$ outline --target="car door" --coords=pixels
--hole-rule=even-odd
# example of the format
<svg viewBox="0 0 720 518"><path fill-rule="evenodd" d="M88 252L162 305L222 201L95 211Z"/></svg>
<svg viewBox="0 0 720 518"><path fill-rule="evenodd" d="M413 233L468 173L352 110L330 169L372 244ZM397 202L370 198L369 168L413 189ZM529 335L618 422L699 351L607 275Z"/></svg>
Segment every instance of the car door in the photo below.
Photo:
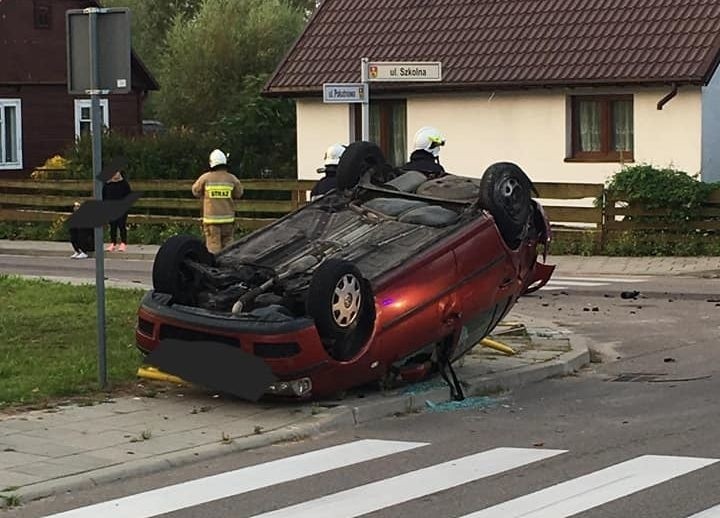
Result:
<svg viewBox="0 0 720 518"><path fill-rule="evenodd" d="M462 325L461 342L457 346L455 356L459 356L487 335L488 331L493 328L512 302L513 293L517 291L518 278L512 255L507 249L491 220L484 219L468 229L464 238L454 250L458 275L457 299L462 316Z"/></svg>
<svg viewBox="0 0 720 518"><path fill-rule="evenodd" d="M451 249L445 248L426 255L409 264L400 271L376 294L376 302L381 344L377 351L382 352L385 357L394 361L412 354L425 346L444 339L458 330L461 316L455 285L457 278L455 257Z"/></svg>

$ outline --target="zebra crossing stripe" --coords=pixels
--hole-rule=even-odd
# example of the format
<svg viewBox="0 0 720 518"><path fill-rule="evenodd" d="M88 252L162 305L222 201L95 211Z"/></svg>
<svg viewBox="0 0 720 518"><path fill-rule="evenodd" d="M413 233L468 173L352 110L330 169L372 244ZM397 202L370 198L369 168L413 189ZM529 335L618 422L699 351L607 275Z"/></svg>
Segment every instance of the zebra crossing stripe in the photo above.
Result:
<svg viewBox="0 0 720 518"><path fill-rule="evenodd" d="M568 450L561 450L514 448L499 448L467 456L333 494L274 511L255 516L254 518L288 517L297 518L352 518L471 482L561 454Z"/></svg>
<svg viewBox="0 0 720 518"><path fill-rule="evenodd" d="M699 513L693 515L687 518L720 518L720 505L718 505L713 507Z"/></svg>
<svg viewBox="0 0 720 518"><path fill-rule="evenodd" d="M714 459L686 457L645 455L550 487L459 518L541 518L551 516L555 518L568 517L653 486L687 473L705 467L718 461Z"/></svg>
<svg viewBox="0 0 720 518"><path fill-rule="evenodd" d="M555 285L562 284L563 286L584 287L595 287L609 284L606 282L598 282L578 281L560 280L556 280L559 282L555 282L551 280L547 285Z"/></svg>
<svg viewBox="0 0 720 518"><path fill-rule="evenodd" d="M430 443L375 440L360 440L273 461L153 490L53 515L46 518L148 518L282 483L298 479L425 446Z"/></svg>
<svg viewBox="0 0 720 518"><path fill-rule="evenodd" d="M592 282L615 283L633 283L646 282L646 279L633 278L627 277L628 278L616 277L572 277L556 276L552 276L551 281L562 281L569 280L567 281Z"/></svg>

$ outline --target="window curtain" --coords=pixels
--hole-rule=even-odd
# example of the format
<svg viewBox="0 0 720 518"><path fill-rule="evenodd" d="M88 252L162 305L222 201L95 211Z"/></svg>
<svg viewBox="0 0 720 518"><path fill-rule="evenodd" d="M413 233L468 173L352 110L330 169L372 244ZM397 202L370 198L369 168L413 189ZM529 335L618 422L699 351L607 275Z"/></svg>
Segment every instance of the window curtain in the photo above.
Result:
<svg viewBox="0 0 720 518"><path fill-rule="evenodd" d="M613 102L613 146L615 151L629 151L633 149L633 102L629 101L617 101Z"/></svg>
<svg viewBox="0 0 720 518"><path fill-rule="evenodd" d="M578 108L580 147L580 151L585 152L597 152L601 151L601 106L599 102L595 101L582 100L578 102Z"/></svg>
<svg viewBox="0 0 720 518"><path fill-rule="evenodd" d="M399 102L392 105L391 128L391 148L389 160L394 166L402 166L406 161L406 109L405 102Z"/></svg>

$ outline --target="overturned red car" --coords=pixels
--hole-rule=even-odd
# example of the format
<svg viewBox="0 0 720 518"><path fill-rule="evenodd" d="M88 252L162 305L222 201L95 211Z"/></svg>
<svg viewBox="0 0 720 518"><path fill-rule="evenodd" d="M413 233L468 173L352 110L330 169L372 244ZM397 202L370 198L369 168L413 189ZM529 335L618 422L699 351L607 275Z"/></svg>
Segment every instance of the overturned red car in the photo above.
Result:
<svg viewBox="0 0 720 518"><path fill-rule="evenodd" d="M544 263L552 232L540 203L533 199L533 183L517 165L507 162L492 164L479 180L448 173L434 178L418 171L405 171L388 166L378 146L368 142L356 142L347 147L338 166L338 188L267 226L246 235L216 255L210 254L199 239L184 235L173 236L160 247L153 267L153 288L145 296L138 311L136 337L138 348L149 354L165 339L221 342L263 359L277 379L265 393L296 397L324 397L371 382L416 381L439 371L457 392L461 389L446 376L455 362L492 331L520 297L545 285L555 269ZM542 247L544 261L537 259Z"/></svg>

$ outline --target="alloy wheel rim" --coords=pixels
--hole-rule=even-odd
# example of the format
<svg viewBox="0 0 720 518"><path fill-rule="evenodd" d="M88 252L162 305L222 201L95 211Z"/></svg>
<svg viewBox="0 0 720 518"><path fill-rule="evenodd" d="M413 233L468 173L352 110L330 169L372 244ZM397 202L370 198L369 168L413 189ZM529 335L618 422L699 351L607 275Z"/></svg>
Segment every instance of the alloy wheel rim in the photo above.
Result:
<svg viewBox="0 0 720 518"><path fill-rule="evenodd" d="M354 323L358 316L362 297L361 294L360 284L357 278L351 274L344 274L338 281L333 291L332 306L332 313L335 324L342 328L346 328L350 326Z"/></svg>

